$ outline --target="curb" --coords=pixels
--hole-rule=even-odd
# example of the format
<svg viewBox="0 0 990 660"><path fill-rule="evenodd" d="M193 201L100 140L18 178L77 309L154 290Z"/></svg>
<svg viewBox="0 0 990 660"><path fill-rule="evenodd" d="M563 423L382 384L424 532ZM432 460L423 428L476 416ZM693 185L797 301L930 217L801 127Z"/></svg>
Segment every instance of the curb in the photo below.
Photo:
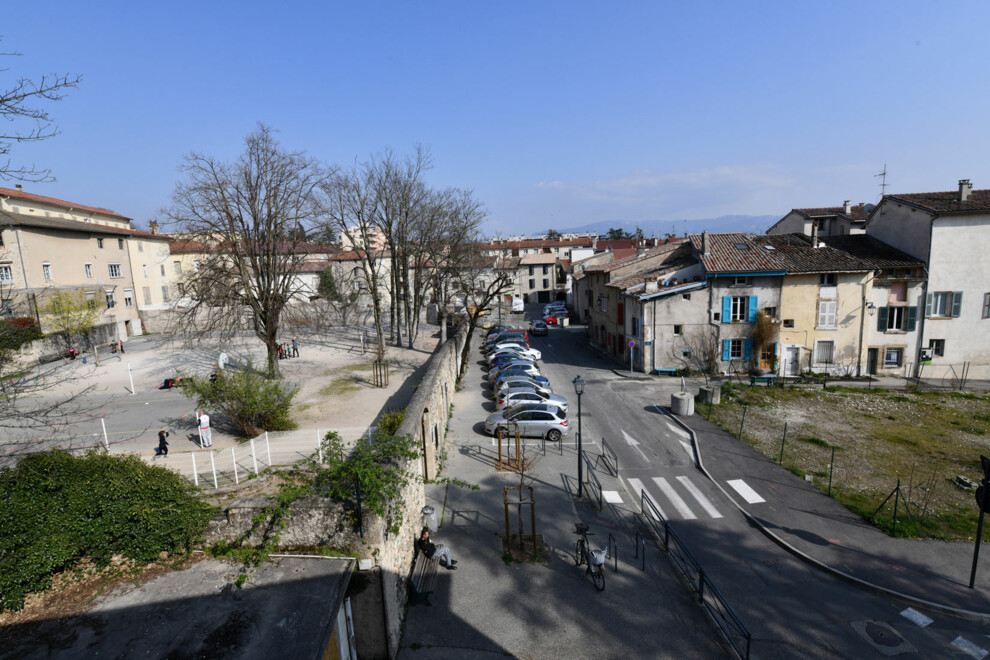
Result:
<svg viewBox="0 0 990 660"><path fill-rule="evenodd" d="M835 577L882 595L893 597L918 606L939 611L952 616L982 623L990 623L990 613L980 612L958 608L907 594L856 577L826 564L789 544L766 527L735 500L709 472L704 466L700 447L695 432L683 422L666 407L658 405L659 410L689 434L694 450L697 468L722 492L745 517L752 524L771 540L783 549L804 562Z"/></svg>

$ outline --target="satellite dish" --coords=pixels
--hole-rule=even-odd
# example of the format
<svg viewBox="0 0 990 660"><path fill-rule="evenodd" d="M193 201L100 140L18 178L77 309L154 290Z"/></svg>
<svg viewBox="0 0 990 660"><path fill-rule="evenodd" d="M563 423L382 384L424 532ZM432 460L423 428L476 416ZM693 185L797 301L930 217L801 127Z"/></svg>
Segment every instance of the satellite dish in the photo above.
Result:
<svg viewBox="0 0 990 660"><path fill-rule="evenodd" d="M868 215L873 212L875 208L875 204L869 204L869 203L864 205L864 210L867 215Z"/></svg>

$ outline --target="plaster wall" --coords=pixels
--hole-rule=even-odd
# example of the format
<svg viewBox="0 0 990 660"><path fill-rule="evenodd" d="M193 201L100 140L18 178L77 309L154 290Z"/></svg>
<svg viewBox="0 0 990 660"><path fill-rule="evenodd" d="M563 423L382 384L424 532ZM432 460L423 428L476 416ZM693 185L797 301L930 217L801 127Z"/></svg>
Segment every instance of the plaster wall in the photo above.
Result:
<svg viewBox="0 0 990 660"><path fill-rule="evenodd" d="M930 226L931 214L884 198L868 221L865 233L920 260L927 262L929 252Z"/></svg>

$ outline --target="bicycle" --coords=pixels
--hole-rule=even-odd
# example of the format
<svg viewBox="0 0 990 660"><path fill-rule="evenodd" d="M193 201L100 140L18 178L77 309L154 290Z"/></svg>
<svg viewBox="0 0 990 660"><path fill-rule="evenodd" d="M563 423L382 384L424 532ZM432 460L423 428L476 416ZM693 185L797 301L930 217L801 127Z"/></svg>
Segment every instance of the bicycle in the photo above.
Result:
<svg viewBox="0 0 990 660"><path fill-rule="evenodd" d="M605 587L605 561L609 557L608 546L598 549L591 548L588 537L595 535L589 531L589 525L583 523L576 523L576 534L582 537L576 542L575 562L577 566L587 565L586 574L590 574L597 589L602 592Z"/></svg>

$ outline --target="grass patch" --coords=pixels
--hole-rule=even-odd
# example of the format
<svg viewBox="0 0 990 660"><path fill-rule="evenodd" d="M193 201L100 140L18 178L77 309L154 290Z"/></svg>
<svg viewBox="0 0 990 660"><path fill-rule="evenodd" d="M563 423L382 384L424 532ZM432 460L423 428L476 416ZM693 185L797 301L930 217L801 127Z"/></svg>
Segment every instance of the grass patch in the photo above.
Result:
<svg viewBox="0 0 990 660"><path fill-rule="evenodd" d="M802 442L813 445L828 448L832 447L829 443L819 438L813 437L799 437L795 439L799 442Z"/></svg>
<svg viewBox="0 0 990 660"><path fill-rule="evenodd" d="M360 389L360 381L352 377L336 378L329 384L318 391L321 396L340 396L354 391Z"/></svg>

